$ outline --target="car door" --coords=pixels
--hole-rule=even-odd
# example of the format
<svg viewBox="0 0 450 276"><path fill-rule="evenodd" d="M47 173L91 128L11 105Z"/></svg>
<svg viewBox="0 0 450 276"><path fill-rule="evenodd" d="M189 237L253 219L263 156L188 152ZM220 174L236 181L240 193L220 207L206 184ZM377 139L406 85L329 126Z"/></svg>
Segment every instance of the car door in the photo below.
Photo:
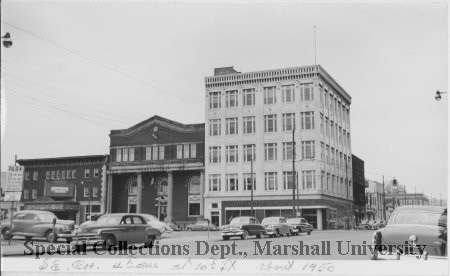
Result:
<svg viewBox="0 0 450 276"><path fill-rule="evenodd" d="M145 219L137 215L132 217L133 221L134 243L142 243L147 241L147 236L145 232L145 230L147 227L151 227L145 222Z"/></svg>
<svg viewBox="0 0 450 276"><path fill-rule="evenodd" d="M17 232L22 233L25 231L26 225L25 219L26 213L24 212L20 213L17 213L13 218L13 232Z"/></svg>
<svg viewBox="0 0 450 276"><path fill-rule="evenodd" d="M27 213L24 218L23 222L23 230L22 232L29 234L30 234L30 236L36 235L40 235L42 236L44 235L43 231L39 225L41 223L38 216L36 214L28 213Z"/></svg>
<svg viewBox="0 0 450 276"><path fill-rule="evenodd" d="M131 216L123 216L123 217L120 223L120 227L115 234L117 242L122 241L122 242L126 241L129 243L134 243L135 238L134 235L134 231L135 233L134 227L133 220Z"/></svg>

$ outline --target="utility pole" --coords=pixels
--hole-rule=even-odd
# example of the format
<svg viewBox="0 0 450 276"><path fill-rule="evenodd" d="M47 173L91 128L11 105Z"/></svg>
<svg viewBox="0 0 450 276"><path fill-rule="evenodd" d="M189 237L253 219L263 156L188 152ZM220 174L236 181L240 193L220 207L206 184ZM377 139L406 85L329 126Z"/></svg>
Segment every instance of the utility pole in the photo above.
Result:
<svg viewBox="0 0 450 276"><path fill-rule="evenodd" d="M292 178L293 200L293 218L295 218L297 217L296 208L296 203L295 199L296 191L295 170L295 123L293 124L292 135Z"/></svg>
<svg viewBox="0 0 450 276"><path fill-rule="evenodd" d="M346 171L346 184L347 202L347 218L348 222L346 223L350 224L349 207L350 209L349 194L349 188L348 171L348 155L345 159ZM349 227L349 225L346 226Z"/></svg>
<svg viewBox="0 0 450 276"><path fill-rule="evenodd" d="M254 216L254 200L253 196L254 190L254 185L253 168L253 156L252 154L251 161L251 216Z"/></svg>
<svg viewBox="0 0 450 276"><path fill-rule="evenodd" d="M384 174L383 177L383 220L386 220L386 209L385 194L385 189Z"/></svg>

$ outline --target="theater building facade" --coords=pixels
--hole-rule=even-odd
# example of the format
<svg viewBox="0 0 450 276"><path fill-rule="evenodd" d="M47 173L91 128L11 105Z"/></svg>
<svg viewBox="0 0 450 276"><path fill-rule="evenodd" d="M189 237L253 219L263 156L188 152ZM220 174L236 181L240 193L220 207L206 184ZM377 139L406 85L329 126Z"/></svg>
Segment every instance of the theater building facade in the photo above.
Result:
<svg viewBox="0 0 450 276"><path fill-rule="evenodd" d="M154 116L128 129L114 130L110 131L110 160L108 174L107 193L108 197L107 210L110 213L126 212L154 214L162 221L174 221L181 224L193 222L202 217L203 211L203 202L202 198L204 183L204 124L183 124L158 116Z"/></svg>
<svg viewBox="0 0 450 276"><path fill-rule="evenodd" d="M53 212L60 219L65 219L74 220L78 225L89 219L90 215L105 213L106 200L104 190L106 186L107 155L89 155L87 156L76 156L49 158L31 159L23 159L17 160L18 165L24 166L24 172L23 189L21 203L21 210L44 210Z"/></svg>
<svg viewBox="0 0 450 276"><path fill-rule="evenodd" d="M205 109L206 113L205 132L205 217L214 220L219 220L221 225L228 223L232 217L250 215L252 204L254 209L253 215L260 219L270 216L281 216L285 217L300 216L305 218L317 229L337 228L346 216L352 217L353 192L352 176L350 114L351 96L319 65L315 65L244 73L235 71L232 67L216 68L213 76L205 77ZM250 199L253 190L253 201ZM293 187L300 188L293 191Z"/></svg>

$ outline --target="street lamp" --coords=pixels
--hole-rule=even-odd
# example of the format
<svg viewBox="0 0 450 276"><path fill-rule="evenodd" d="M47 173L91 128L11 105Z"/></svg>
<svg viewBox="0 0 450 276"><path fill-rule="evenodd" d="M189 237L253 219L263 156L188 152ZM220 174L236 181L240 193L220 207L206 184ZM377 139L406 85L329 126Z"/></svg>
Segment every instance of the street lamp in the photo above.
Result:
<svg viewBox="0 0 450 276"><path fill-rule="evenodd" d="M0 38L3 40L3 44L5 48L10 48L12 45L13 44L11 39L10 37L10 33L8 32L3 36Z"/></svg>
<svg viewBox="0 0 450 276"><path fill-rule="evenodd" d="M440 101L442 97L441 98L441 94L445 94L448 92L438 91L437 89L436 93L435 98L437 101Z"/></svg>

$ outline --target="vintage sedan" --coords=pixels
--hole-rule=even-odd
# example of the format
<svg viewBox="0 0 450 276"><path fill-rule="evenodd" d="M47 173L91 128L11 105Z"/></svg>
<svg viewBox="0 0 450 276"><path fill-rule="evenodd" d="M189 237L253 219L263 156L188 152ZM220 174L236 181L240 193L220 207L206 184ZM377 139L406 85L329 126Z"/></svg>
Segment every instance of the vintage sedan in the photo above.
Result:
<svg viewBox="0 0 450 276"><path fill-rule="evenodd" d="M112 214L106 214L100 217L95 224L88 225L80 228L76 232L73 237L72 245L80 245L84 244L89 245L101 245L105 248L122 243L126 242L129 244L140 244L142 243L147 246L160 237L161 233L158 229L148 224L144 214L128 213L116 213Z"/></svg>
<svg viewBox="0 0 450 276"><path fill-rule="evenodd" d="M189 231L206 231L209 229L210 231L214 231L218 230L217 226L208 222L209 221L197 221L196 223L187 225L186 228Z"/></svg>
<svg viewBox="0 0 450 276"><path fill-rule="evenodd" d="M288 220L287 218L287 223L295 229L298 231L294 232L297 236L300 233L306 233L310 236L312 231L313 231L313 226L307 222L308 221L304 218L289 218Z"/></svg>
<svg viewBox="0 0 450 276"><path fill-rule="evenodd" d="M13 215L13 222L11 228L11 219L7 219L2 221L0 229L2 235L4 239L8 240L16 236L25 236L26 240L30 240L35 237L38 238L44 238L49 242L54 242L61 238L65 238L69 243L72 239L72 230L73 232L75 223L71 220L58 220L54 213L46 211L39 211L27 210L25 211L19 211ZM54 233L53 230L53 223L55 222Z"/></svg>
<svg viewBox="0 0 450 276"><path fill-rule="evenodd" d="M293 226L287 224L286 219L283 217L267 217L262 220L261 225L265 228L266 234L267 236L272 237L281 236L285 235L289 236L294 234L294 230ZM298 231L296 230L295 230L296 233Z"/></svg>
<svg viewBox="0 0 450 276"><path fill-rule="evenodd" d="M265 233L265 229L259 222L255 217L236 217L231 220L229 224L221 227L222 231L221 233L223 240L229 240L230 237L240 237L241 239L245 239L252 234L258 238L262 238Z"/></svg>
<svg viewBox="0 0 450 276"><path fill-rule="evenodd" d="M377 259L384 246L391 252L395 249L394 253L398 260L403 253L402 247L411 246L418 253L418 245L425 246L425 252L421 255L426 259L430 256L447 256L447 210L445 207L433 206L419 206L401 206L395 209L385 227L374 232L372 243L378 248L370 256L371 259Z"/></svg>

